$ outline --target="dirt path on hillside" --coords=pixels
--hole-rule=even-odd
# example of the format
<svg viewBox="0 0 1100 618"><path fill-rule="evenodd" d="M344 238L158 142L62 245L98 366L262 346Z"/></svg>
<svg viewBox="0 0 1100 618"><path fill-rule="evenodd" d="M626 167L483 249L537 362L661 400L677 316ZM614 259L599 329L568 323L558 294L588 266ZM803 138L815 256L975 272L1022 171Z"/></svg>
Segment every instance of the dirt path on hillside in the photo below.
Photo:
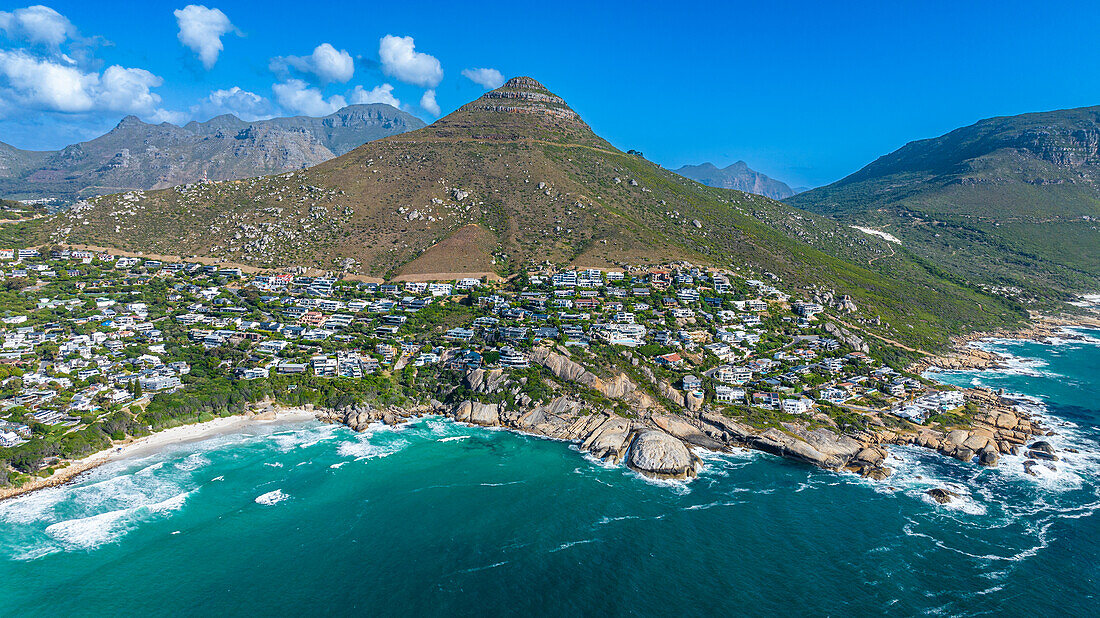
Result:
<svg viewBox="0 0 1100 618"><path fill-rule="evenodd" d="M881 336L861 327L854 325L832 316L832 319L848 328L859 331L867 335L900 348L927 356L936 356L933 353L916 348L911 347L900 343L894 340Z"/></svg>

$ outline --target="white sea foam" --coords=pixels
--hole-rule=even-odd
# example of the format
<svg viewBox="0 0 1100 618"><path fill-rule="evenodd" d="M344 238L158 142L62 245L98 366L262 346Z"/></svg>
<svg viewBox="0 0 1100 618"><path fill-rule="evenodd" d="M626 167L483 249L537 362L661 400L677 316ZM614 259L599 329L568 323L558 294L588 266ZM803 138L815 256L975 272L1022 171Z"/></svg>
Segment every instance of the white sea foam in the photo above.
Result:
<svg viewBox="0 0 1100 618"><path fill-rule="evenodd" d="M379 444L371 444L369 436L358 436L356 440L341 443L337 450L338 454L345 457L351 457L358 461L387 457L400 451L409 445L409 441L402 439L392 439L389 443Z"/></svg>
<svg viewBox="0 0 1100 618"><path fill-rule="evenodd" d="M101 513L87 517L62 521L46 527L45 532L52 538L61 543L64 549L91 549L120 538L141 520L151 516L178 510L183 506L190 492L183 492L160 502L139 505L117 510Z"/></svg>
<svg viewBox="0 0 1100 618"><path fill-rule="evenodd" d="M190 471L194 471L210 464L210 460L200 453L193 453L184 459L174 464L177 469L190 472Z"/></svg>
<svg viewBox="0 0 1100 618"><path fill-rule="evenodd" d="M585 539L581 540L565 542L549 552L554 553L560 551L579 545L591 543L595 542L595 539Z"/></svg>
<svg viewBox="0 0 1100 618"><path fill-rule="evenodd" d="M304 449L333 438L336 425L322 425L301 428L289 431L270 434L270 439L275 442L277 449L282 452L289 452L296 449Z"/></svg>
<svg viewBox="0 0 1100 618"><path fill-rule="evenodd" d="M652 477L642 473L631 470L632 475L640 479L649 484L662 487L669 489L674 493L681 496L687 495L692 491L689 485L694 479L687 479L683 480L673 479L664 479Z"/></svg>
<svg viewBox="0 0 1100 618"><path fill-rule="evenodd" d="M255 503L267 506L272 506L291 498L288 494L284 493L280 488L273 491L265 493L255 498Z"/></svg>
<svg viewBox="0 0 1100 618"><path fill-rule="evenodd" d="M463 440L470 438L472 436L466 435L462 435L458 436L453 436L441 438L437 439L437 442L447 442Z"/></svg>
<svg viewBox="0 0 1100 618"><path fill-rule="evenodd" d="M684 510L706 510L714 507L727 506L733 506L746 503L743 501L716 501L708 503L691 505L685 507Z"/></svg>

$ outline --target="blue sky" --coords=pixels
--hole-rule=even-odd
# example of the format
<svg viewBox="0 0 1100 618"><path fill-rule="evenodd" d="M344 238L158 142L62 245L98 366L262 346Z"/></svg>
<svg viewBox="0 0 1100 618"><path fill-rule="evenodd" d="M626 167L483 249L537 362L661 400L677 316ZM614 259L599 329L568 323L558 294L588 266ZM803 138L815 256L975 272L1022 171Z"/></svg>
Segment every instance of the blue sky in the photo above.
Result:
<svg viewBox="0 0 1100 618"><path fill-rule="evenodd" d="M622 149L635 148L667 168L709 160L724 166L737 160L797 187L830 183L911 140L934 136L985 117L1100 104L1100 46L1095 44L1100 3L1022 2L769 2L681 3L560 1L552 3L424 2L374 3L272 1L261 4L215 0L193 7L181 2L99 2L49 2L47 10L20 4L0 7L0 141L28 149L55 148L105 132L129 112L150 121L204 119L222 111L254 116L323 112L354 101L393 101L429 122L472 99L496 82L492 71L473 74L482 84L462 75L465 69L492 69L504 77L529 74L566 99L597 132Z"/></svg>

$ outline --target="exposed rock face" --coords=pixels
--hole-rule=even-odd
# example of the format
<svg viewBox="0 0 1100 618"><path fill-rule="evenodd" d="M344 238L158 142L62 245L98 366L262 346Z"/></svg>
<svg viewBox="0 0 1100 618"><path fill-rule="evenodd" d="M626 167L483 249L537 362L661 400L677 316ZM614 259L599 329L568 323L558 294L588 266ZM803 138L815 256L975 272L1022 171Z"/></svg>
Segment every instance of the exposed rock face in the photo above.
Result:
<svg viewBox="0 0 1100 618"><path fill-rule="evenodd" d="M479 99L465 106L466 109L476 109L493 112L527 114L548 116L566 120L579 120L577 113L568 107L563 99L547 90L542 84L531 78L522 76L509 79L501 88L486 93Z"/></svg>
<svg viewBox="0 0 1100 618"><path fill-rule="evenodd" d="M478 402L465 401L459 404L455 409L453 415L455 420L483 426L496 426L500 424L500 419L499 408L497 404L485 404Z"/></svg>
<svg viewBox="0 0 1100 618"><path fill-rule="evenodd" d="M696 475L697 459L683 442L661 431L647 429L636 433L630 444L629 451L628 465L635 470L661 478L687 478Z"/></svg>
<svg viewBox="0 0 1100 618"><path fill-rule="evenodd" d="M827 322L824 327L827 333L835 337L844 344L849 346L855 350L867 353L869 350L867 343L857 335L838 325L832 322Z"/></svg>
<svg viewBox="0 0 1100 618"><path fill-rule="evenodd" d="M530 360L547 368L558 378L591 388L610 398L624 401L639 409L645 410L654 407L655 403L649 395L637 389L637 387L625 374L619 373L609 380L602 379L572 360L547 348L543 347L534 349L530 355ZM682 398L680 404L683 405Z"/></svg>

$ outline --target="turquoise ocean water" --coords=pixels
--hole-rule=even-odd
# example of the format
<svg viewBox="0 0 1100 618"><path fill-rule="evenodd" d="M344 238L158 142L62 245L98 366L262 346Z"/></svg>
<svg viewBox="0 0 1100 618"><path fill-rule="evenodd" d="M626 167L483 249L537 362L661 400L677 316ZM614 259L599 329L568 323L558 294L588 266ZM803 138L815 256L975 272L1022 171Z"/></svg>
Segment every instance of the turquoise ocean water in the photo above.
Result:
<svg viewBox="0 0 1100 618"><path fill-rule="evenodd" d="M262 613L266 614L477 615L555 614L622 615L930 613L952 615L1098 615L1100 607L1100 332L1085 342L991 342L989 348L1013 355L1009 369L994 373L957 372L937 377L958 384L980 384L1031 397L1026 403L1047 416L1058 433L1054 444L1079 448L1036 479L1023 474L1019 458L1008 457L998 469L982 469L914 449L896 449L891 480L876 483L747 451L707 457L701 477L690 483L659 483L587 459L567 444L424 419L401 428L359 433L314 423L257 427L98 468L72 484L0 503L0 615L44 616ZM964 497L949 507L933 504L923 492L948 485Z"/></svg>

